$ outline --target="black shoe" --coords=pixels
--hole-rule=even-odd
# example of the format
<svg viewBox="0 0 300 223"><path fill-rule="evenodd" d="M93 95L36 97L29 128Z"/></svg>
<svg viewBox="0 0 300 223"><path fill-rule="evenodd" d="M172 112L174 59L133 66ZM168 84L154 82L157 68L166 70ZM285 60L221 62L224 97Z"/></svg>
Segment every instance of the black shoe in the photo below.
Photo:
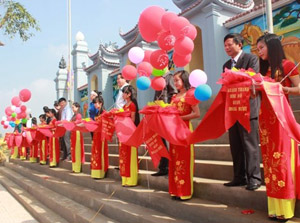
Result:
<svg viewBox="0 0 300 223"><path fill-rule="evenodd" d="M232 182L225 183L222 185L229 187L240 186L244 186L248 184L245 182L231 181Z"/></svg>
<svg viewBox="0 0 300 223"><path fill-rule="evenodd" d="M246 190L250 190L253 191L258 189L261 185L262 184L249 184L246 186Z"/></svg>
<svg viewBox="0 0 300 223"><path fill-rule="evenodd" d="M116 170L120 170L120 168L118 167L113 168Z"/></svg>
<svg viewBox="0 0 300 223"><path fill-rule="evenodd" d="M151 174L151 176L161 176L168 175L168 171L163 171L159 170L158 172Z"/></svg>

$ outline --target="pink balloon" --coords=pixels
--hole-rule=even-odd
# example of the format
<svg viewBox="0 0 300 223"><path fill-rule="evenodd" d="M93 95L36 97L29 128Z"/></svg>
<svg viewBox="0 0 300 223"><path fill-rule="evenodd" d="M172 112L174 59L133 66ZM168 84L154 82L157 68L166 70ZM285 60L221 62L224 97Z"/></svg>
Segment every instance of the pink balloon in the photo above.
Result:
<svg viewBox="0 0 300 223"><path fill-rule="evenodd" d="M170 25L173 20L179 17L178 16L178 15L172 12L167 12L162 16L161 21L162 26L165 31L169 31L170 29Z"/></svg>
<svg viewBox="0 0 300 223"><path fill-rule="evenodd" d="M128 55L128 57L131 62L137 64L143 61L144 57L144 53L143 49L142 49L139 47L133 47L129 50Z"/></svg>
<svg viewBox="0 0 300 223"><path fill-rule="evenodd" d="M122 72L122 76L125 78L123 79L130 80L131 80L137 77L137 72L136 68L132 65L127 65L123 67Z"/></svg>
<svg viewBox="0 0 300 223"><path fill-rule="evenodd" d="M174 51L178 54L182 56L184 56L192 53L194 48L194 44L192 40L188 37L184 36L176 40L174 47Z"/></svg>
<svg viewBox="0 0 300 223"><path fill-rule="evenodd" d="M153 51L149 50L146 50L144 53L144 57L143 61L145 62L149 62L150 64L150 57Z"/></svg>
<svg viewBox="0 0 300 223"><path fill-rule="evenodd" d="M137 69L137 73L141 76L145 76L149 77L151 74L153 69L152 65L148 62L143 62L139 64Z"/></svg>
<svg viewBox="0 0 300 223"><path fill-rule="evenodd" d="M192 57L191 54L185 55L187 56L182 56L178 54L175 51L173 55L173 60L174 64L178 67L183 67L187 65L191 60Z"/></svg>
<svg viewBox="0 0 300 223"><path fill-rule="evenodd" d="M27 108L25 105L22 105L20 108L22 112L25 112Z"/></svg>
<svg viewBox="0 0 300 223"><path fill-rule="evenodd" d="M6 106L5 113L7 116L12 116L10 115L14 112L11 110L11 106L8 106L7 108Z"/></svg>
<svg viewBox="0 0 300 223"><path fill-rule="evenodd" d="M168 51L172 49L174 46L176 38L172 35L171 34L169 31L163 31L165 32L161 32L158 36L158 39L157 39L159 47L164 50Z"/></svg>
<svg viewBox="0 0 300 223"><path fill-rule="evenodd" d="M138 25L140 32L140 33L143 39L149 42L154 42L157 38L158 33L162 30L161 19L165 12L166 11L162 8L157 6L151 6L147 8L140 14Z"/></svg>
<svg viewBox="0 0 300 223"><path fill-rule="evenodd" d="M161 70L165 68L166 67L167 67L169 60L168 56L164 50L157 50L153 52L150 57L150 61L152 66L157 69Z"/></svg>
<svg viewBox="0 0 300 223"><path fill-rule="evenodd" d="M176 37L176 39L186 35L187 29L189 29L190 22L185 18L181 16L173 20L172 21L170 25L170 29L172 34Z"/></svg>
<svg viewBox="0 0 300 223"><path fill-rule="evenodd" d="M192 24L191 23L185 31L186 32L186 36L193 40L195 39L197 35L197 31L196 27Z"/></svg>
<svg viewBox="0 0 300 223"><path fill-rule="evenodd" d="M19 97L22 102L26 102L30 100L31 96L31 94L30 90L26 89L22 89L19 93Z"/></svg>
<svg viewBox="0 0 300 223"><path fill-rule="evenodd" d="M21 101L19 97L18 96L14 96L11 100L12 105L17 106L15 107L19 107L21 105Z"/></svg>
<svg viewBox="0 0 300 223"><path fill-rule="evenodd" d="M192 88L190 89L186 92L185 99L186 102L191 105L195 105L201 102L199 100L195 98L194 94L195 88Z"/></svg>
<svg viewBox="0 0 300 223"><path fill-rule="evenodd" d="M165 88L166 84L166 82L164 78L162 77L154 77L156 78L152 79L151 86L154 90L159 91L163 90Z"/></svg>
<svg viewBox="0 0 300 223"><path fill-rule="evenodd" d="M197 87L202 84L206 84L207 80L207 76L205 72L199 69L195 69L197 70L194 70L190 73L189 78L189 82L193 87Z"/></svg>
<svg viewBox="0 0 300 223"><path fill-rule="evenodd" d="M21 113L21 108L20 107L16 107L15 111L17 114Z"/></svg>

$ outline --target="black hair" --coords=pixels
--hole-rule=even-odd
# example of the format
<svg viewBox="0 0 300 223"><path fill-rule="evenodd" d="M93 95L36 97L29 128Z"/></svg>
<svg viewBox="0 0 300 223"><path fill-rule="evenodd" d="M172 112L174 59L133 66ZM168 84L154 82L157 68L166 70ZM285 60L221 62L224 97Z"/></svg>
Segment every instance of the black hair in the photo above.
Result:
<svg viewBox="0 0 300 223"><path fill-rule="evenodd" d="M33 117L32 120L32 124L37 125L37 121L36 117Z"/></svg>
<svg viewBox="0 0 300 223"><path fill-rule="evenodd" d="M231 33L227 34L224 38L224 44L226 40L232 38L234 43L238 45L238 44L242 44L240 45L243 46L244 40L242 36L240 34L236 33Z"/></svg>
<svg viewBox="0 0 300 223"><path fill-rule="evenodd" d="M54 105L52 106L56 107L59 106L58 101L54 101Z"/></svg>
<svg viewBox="0 0 300 223"><path fill-rule="evenodd" d="M57 113L55 109L49 109L49 110L56 118L57 114Z"/></svg>
<svg viewBox="0 0 300 223"><path fill-rule="evenodd" d="M46 121L46 115L44 114L42 114L38 117L41 118Z"/></svg>
<svg viewBox="0 0 300 223"><path fill-rule="evenodd" d="M48 106L44 106L43 109L44 113L48 113L50 109L49 110Z"/></svg>
<svg viewBox="0 0 300 223"><path fill-rule="evenodd" d="M121 79L125 79L125 80L128 84L129 80L126 80L120 72L118 75L117 73L117 78L119 75Z"/></svg>
<svg viewBox="0 0 300 223"><path fill-rule="evenodd" d="M174 75L179 75L179 76L181 79L183 83L183 87L187 90L189 90L191 86L189 82L189 73L187 71L183 70L179 71L178 71L173 75L176 76Z"/></svg>
<svg viewBox="0 0 300 223"><path fill-rule="evenodd" d="M62 97L58 100L58 104L59 103L63 101L67 102L65 101L67 100L63 97Z"/></svg>
<svg viewBox="0 0 300 223"><path fill-rule="evenodd" d="M136 126L140 123L139 110L137 100L136 90L130 85L128 85L126 86L122 89L123 94L124 93L130 93L130 98L133 104L134 103L136 107L135 117L135 121L134 122Z"/></svg>
<svg viewBox="0 0 300 223"><path fill-rule="evenodd" d="M78 102L74 102L75 103L71 104L77 108L80 108L81 107L79 103Z"/></svg>
<svg viewBox="0 0 300 223"><path fill-rule="evenodd" d="M267 48L268 56L268 60L263 60L259 57L260 67L260 73L265 76L268 70L270 66L271 69L271 78L277 80L275 81L280 81L283 77L283 71L282 60L286 58L281 42L278 36L274 34L266 33L258 38L257 43L257 44L262 41L266 44ZM276 78L276 73L279 69L279 73L277 77Z"/></svg>
<svg viewBox="0 0 300 223"><path fill-rule="evenodd" d="M99 91L94 90L97 94L97 95L93 100L92 102L93 104L98 103L102 103L101 109L99 110L98 115L101 115L105 109L104 106L104 100L102 96L102 92L97 92Z"/></svg>

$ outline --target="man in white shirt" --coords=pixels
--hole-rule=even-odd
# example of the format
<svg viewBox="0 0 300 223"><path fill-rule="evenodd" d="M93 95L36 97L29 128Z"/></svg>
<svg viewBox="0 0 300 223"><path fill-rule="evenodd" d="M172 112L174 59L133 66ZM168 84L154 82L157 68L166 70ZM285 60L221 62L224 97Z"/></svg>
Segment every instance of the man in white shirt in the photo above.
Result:
<svg viewBox="0 0 300 223"><path fill-rule="evenodd" d="M72 111L70 107L70 105L69 107L65 98L60 98L58 101L58 103L61 109L61 118L62 122L64 120L70 121L72 117ZM71 160L70 142L70 131L66 131L65 135L64 136L65 147L63 147L63 155L62 160L69 159L67 160Z"/></svg>
<svg viewBox="0 0 300 223"><path fill-rule="evenodd" d="M117 78L117 82L119 89L119 90L118 94L116 98L115 107L119 109L119 108L123 108L123 107L126 103L126 101L124 100L122 96L123 94L122 90L125 86L129 85L128 84L124 78L121 74L118 74Z"/></svg>

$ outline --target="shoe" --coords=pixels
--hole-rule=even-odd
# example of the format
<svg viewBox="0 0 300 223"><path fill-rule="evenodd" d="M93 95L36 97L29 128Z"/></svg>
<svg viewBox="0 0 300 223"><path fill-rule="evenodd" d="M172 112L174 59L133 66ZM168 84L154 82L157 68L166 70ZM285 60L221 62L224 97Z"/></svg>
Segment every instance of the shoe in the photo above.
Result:
<svg viewBox="0 0 300 223"><path fill-rule="evenodd" d="M118 167L113 168L116 170L120 170L120 168Z"/></svg>
<svg viewBox="0 0 300 223"><path fill-rule="evenodd" d="M151 174L151 176L161 176L168 175L168 171L163 171L159 170L158 172Z"/></svg>
<svg viewBox="0 0 300 223"><path fill-rule="evenodd" d="M250 190L253 191L258 189L261 185L262 184L249 184L246 186L246 190Z"/></svg>
<svg viewBox="0 0 300 223"><path fill-rule="evenodd" d="M222 185L229 187L240 186L244 186L248 184L245 182L231 181L232 182L225 183Z"/></svg>

